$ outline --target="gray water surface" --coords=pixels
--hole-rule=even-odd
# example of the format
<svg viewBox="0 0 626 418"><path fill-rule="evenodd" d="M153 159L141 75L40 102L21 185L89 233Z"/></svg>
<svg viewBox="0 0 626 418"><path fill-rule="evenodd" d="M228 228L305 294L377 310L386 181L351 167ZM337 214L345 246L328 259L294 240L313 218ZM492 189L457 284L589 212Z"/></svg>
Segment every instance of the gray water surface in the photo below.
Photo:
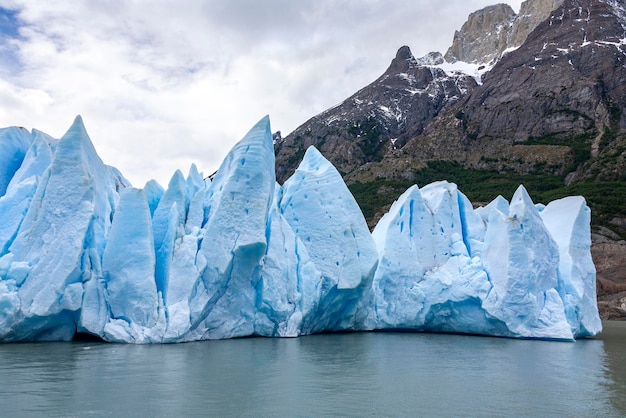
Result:
<svg viewBox="0 0 626 418"><path fill-rule="evenodd" d="M605 331L600 338L567 343L453 335L399 333L371 333L320 335L290 339L254 338L169 345L126 345L99 343L0 344L0 416L144 416L148 417L227 416L426 416L585 416L626 416L626 323L604 323Z"/></svg>

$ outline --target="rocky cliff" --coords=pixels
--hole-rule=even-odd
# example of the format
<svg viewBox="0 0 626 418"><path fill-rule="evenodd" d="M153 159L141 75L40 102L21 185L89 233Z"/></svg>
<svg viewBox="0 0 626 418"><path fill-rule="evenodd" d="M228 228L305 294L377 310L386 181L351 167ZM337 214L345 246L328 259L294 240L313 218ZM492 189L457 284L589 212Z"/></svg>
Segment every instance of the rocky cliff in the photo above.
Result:
<svg viewBox="0 0 626 418"><path fill-rule="evenodd" d="M422 160L455 160L470 168L527 173L537 171L565 176L567 184L579 179L619 181L626 175L624 160L624 135L626 131L626 113L622 105L626 102L626 45L624 23L612 4L594 0L569 0L557 9L531 33L518 49L506 55L483 77L482 84L471 91L453 107L432 121L422 135L414 137L397 155L389 155L388 159L407 154ZM397 163L388 162L396 170L387 170L385 177L406 177L414 167L397 167Z"/></svg>
<svg viewBox="0 0 626 418"><path fill-rule="evenodd" d="M508 4L498 4L482 9L470 14L467 21L460 30L455 32L452 45L445 54L445 59L449 62L461 61L484 64L494 63L505 53L518 47L523 44L529 34L543 21L548 17L550 13L562 4L564 0L528 0L522 3L519 14L516 14Z"/></svg>
<svg viewBox="0 0 626 418"><path fill-rule="evenodd" d="M477 63L488 63L498 58L508 47L508 35L511 31L512 25L516 14L508 4L496 4L472 13L460 31L455 32L452 45L445 54L445 59L449 62L461 61Z"/></svg>

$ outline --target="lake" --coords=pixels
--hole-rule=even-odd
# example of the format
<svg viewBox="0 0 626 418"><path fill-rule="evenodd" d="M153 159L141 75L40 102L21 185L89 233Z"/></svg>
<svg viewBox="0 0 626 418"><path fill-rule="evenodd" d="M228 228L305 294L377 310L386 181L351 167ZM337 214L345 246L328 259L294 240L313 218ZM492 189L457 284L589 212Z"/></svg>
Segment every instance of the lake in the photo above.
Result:
<svg viewBox="0 0 626 418"><path fill-rule="evenodd" d="M264 417L321 416L586 416L626 416L626 322L604 322L605 331L600 337L571 343L438 334L394 333L369 333L318 335L291 339L252 338L167 345L142 346L84 342L60 343L0 344L0 416L136 416L157 417L218 416Z"/></svg>

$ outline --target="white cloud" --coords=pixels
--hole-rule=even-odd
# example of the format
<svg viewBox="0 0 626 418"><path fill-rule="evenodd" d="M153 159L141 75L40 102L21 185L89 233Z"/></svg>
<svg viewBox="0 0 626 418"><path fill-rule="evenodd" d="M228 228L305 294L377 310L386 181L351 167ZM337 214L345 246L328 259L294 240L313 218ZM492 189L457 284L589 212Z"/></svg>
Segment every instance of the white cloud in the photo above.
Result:
<svg viewBox="0 0 626 418"><path fill-rule="evenodd" d="M58 138L65 132L76 114L81 114L98 152L106 163L117 167L138 187L153 177L164 185L178 167L185 173L192 162L207 174L215 170L230 147L260 118L269 113L273 128L287 134L309 118L336 104L383 73L400 46L409 45L417 57L433 50L445 52L455 32L471 12L494 2L483 0L329 1L253 0L173 1L115 0L103 2L0 0L3 9L18 10L19 36L10 36L11 56L20 60L0 71L0 126L17 125L40 129ZM517 10L522 0L508 2Z"/></svg>

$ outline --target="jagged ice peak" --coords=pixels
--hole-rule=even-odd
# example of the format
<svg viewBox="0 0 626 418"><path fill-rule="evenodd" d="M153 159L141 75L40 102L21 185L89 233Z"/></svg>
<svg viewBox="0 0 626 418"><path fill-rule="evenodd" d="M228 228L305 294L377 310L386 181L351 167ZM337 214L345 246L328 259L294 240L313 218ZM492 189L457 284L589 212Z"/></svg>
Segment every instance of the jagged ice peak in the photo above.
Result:
<svg viewBox="0 0 626 418"><path fill-rule="evenodd" d="M482 334L510 337L567 340L594 335L602 331L595 300L595 271L590 255L590 212L582 197L571 197L536 206L521 185L510 203L500 196L486 207L475 209L455 185L444 181L406 190L370 234L361 211L336 169L314 148L309 148L296 172L282 186L275 182L273 141L268 117L263 118L232 148L212 181L203 177L193 165L186 177L178 170L165 190L152 180L142 189L132 187L117 170L102 163L79 116L65 135L57 140L35 130L7 128L0 131L0 342L70 340L78 333L87 333L109 341L133 343L166 343L247 336L290 337L321 332L391 329Z"/></svg>

